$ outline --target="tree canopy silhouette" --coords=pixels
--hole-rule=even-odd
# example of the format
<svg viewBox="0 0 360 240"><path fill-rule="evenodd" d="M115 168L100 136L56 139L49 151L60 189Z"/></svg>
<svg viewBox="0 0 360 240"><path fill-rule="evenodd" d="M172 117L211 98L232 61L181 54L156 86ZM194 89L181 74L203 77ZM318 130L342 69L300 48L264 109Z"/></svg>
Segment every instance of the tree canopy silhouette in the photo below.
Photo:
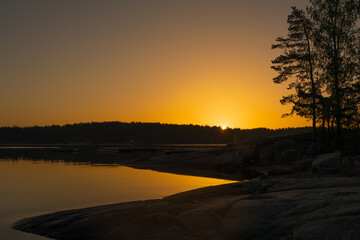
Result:
<svg viewBox="0 0 360 240"><path fill-rule="evenodd" d="M291 115L295 113L299 115L313 120L313 139L315 142L316 136L316 122L317 118L316 113L317 99L319 99L321 85L316 71L317 60L316 55L313 49L313 25L312 23L303 10L300 10L295 7L292 7L292 12L288 17L287 21L289 25L287 38L280 37L276 40L276 44L272 45L272 49L282 49L283 53L272 61L273 65L272 68L280 74L272 80L279 84L287 81L290 79L292 80L288 87L289 90L294 89L295 93L284 97L281 101L282 104L292 103L293 105L291 113L283 116Z"/></svg>
<svg viewBox="0 0 360 240"><path fill-rule="evenodd" d="M335 121L337 139L341 141L342 135L342 130L344 126L348 128L359 127L359 98L360 60L359 56L360 50L360 30L357 24L360 16L360 2L356 0L310 0L310 4L305 11L293 7L288 19L289 28L287 38L279 37L271 48L276 49L282 49L283 53L272 61L272 68L280 74L272 80L276 83L282 83L291 79L288 89L294 91L289 95L282 98L281 103L291 103L293 107L291 113L284 116L295 114L310 119L313 123L313 140L316 141L316 127L321 121L324 129L327 123L330 135L330 125Z"/></svg>

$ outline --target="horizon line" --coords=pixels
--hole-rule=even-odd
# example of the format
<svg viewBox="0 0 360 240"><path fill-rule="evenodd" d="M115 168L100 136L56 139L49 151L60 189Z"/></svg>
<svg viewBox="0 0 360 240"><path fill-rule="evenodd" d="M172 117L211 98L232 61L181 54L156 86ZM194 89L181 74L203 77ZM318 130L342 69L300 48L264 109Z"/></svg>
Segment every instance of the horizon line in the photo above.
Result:
<svg viewBox="0 0 360 240"><path fill-rule="evenodd" d="M14 124L16 125L10 126L0 126L0 128L23 128L44 127L64 127L70 125L90 124L113 123L135 124L155 124L166 125L187 126L209 127L211 128L213 127L222 128L222 126L220 125L212 125L204 124L206 125L198 124L191 124L193 123L185 124L186 123L179 124L173 123L151 122L131 121L132 122L118 121L93 121L89 122L78 122L62 124L36 125L21 126ZM246 128L232 127L226 126L225 130L229 129L230 130L252 130L261 129L274 130L289 129L310 128L312 126L292 127L272 128L264 127Z"/></svg>

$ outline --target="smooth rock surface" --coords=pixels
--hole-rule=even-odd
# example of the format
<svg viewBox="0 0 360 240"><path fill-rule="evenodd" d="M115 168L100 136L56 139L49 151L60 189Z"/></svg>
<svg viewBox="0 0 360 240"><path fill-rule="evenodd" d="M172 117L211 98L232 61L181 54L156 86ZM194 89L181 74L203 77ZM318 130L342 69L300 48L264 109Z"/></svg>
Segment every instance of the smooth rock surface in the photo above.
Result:
<svg viewBox="0 0 360 240"><path fill-rule="evenodd" d="M340 152L336 152L334 153L330 153L318 155L312 163L312 169L316 172L320 173L321 172L330 170L335 171L335 172L340 170L343 166L342 161L342 157Z"/></svg>
<svg viewBox="0 0 360 240"><path fill-rule="evenodd" d="M19 230L38 234L52 238L68 240L83 239L110 239L179 240L191 239L204 240L279 239L318 239L341 240L360 239L360 178L311 178L309 179L289 179L255 180L199 189L173 195L162 199L125 203L59 212L21 220L14 224L14 228Z"/></svg>

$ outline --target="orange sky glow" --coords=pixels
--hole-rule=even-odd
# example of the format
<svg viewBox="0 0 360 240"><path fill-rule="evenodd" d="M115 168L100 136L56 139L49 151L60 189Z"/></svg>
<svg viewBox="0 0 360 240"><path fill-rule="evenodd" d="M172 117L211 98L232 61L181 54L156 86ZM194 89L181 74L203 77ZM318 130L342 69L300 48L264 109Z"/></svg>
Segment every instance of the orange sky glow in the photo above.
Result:
<svg viewBox="0 0 360 240"><path fill-rule="evenodd" d="M44 125L99 121L131 121L210 125L249 128L263 127L274 128L308 126L309 122L299 117L281 118L281 114L289 112L290 107L281 105L279 100L287 91L285 85L275 85L271 79L277 74L270 69L271 61L279 52L271 51L271 45L278 36L285 35L287 30L286 19L292 5L304 7L308 1L302 0L201 0L163 1L159 0L107 1L52 1L40 0L30 1L4 1L0 3L2 37L0 41L0 77L0 126L21 126Z"/></svg>

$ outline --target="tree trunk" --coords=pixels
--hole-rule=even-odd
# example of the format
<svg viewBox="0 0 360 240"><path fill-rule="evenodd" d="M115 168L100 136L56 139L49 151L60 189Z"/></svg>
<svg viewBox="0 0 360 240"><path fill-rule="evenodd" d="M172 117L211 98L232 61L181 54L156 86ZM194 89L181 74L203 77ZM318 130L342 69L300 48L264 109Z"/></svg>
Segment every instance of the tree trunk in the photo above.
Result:
<svg viewBox="0 0 360 240"><path fill-rule="evenodd" d="M342 137L341 112L341 94L339 78L340 72L340 65L339 46L339 42L338 41L340 36L338 34L337 30L339 26L337 26L337 16L336 14L332 17L334 17L333 22L334 22L332 35L333 49L333 57L332 61L333 67L333 71L335 98L335 109L336 127L337 131L336 132L336 140L337 142L341 142ZM338 2L336 2L335 8L334 12L337 13L338 6Z"/></svg>
<svg viewBox="0 0 360 240"><path fill-rule="evenodd" d="M311 52L311 45L309 36L306 30L305 25L304 27L304 31L306 38L307 44L307 48L308 52L307 53L308 61L310 69L310 76L311 84L312 90L311 88L312 102L312 112L313 126L312 141L315 142L316 142L316 116L316 87L314 78L312 57Z"/></svg>
<svg viewBox="0 0 360 240"><path fill-rule="evenodd" d="M335 109L336 127L336 137L338 141L341 141L342 136L342 132L341 115L341 101L339 83L338 78L336 78L335 81L335 96L336 104Z"/></svg>

